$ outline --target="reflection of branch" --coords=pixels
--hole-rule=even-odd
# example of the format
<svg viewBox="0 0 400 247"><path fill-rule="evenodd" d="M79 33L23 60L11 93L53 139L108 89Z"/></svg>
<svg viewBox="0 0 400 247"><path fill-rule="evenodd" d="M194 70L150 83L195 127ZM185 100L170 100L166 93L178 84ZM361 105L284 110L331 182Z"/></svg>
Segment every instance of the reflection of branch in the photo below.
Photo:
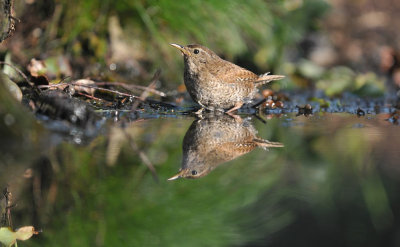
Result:
<svg viewBox="0 0 400 247"><path fill-rule="evenodd" d="M10 37L14 33L15 29L15 22L20 20L12 16L13 10L14 1L13 0L9 0L7 1L1 1L0 5L2 5L0 18L0 22L2 25L2 27L0 27L0 42L1 42Z"/></svg>
<svg viewBox="0 0 400 247"><path fill-rule="evenodd" d="M5 187L3 191L3 196L5 199L5 211L4 220L2 214L2 225L0 226L6 225L12 228L12 227L11 208L13 207L12 202L12 195L10 191L9 192L8 187ZM7 223L8 220L8 225Z"/></svg>
<svg viewBox="0 0 400 247"><path fill-rule="evenodd" d="M263 123L263 124L267 124L267 123L262 117L257 114L253 114L254 117L255 115L256 119L257 119Z"/></svg>
<svg viewBox="0 0 400 247"><path fill-rule="evenodd" d="M0 196L0 215L1 213L0 220L0 227L2 227L6 225L7 219L6 221L7 216L6 215L7 201L5 196L3 192ZM4 205L3 203L4 200Z"/></svg>
<svg viewBox="0 0 400 247"><path fill-rule="evenodd" d="M42 182L41 182L43 174L41 173L43 172L35 172L33 173L32 182L32 188L33 204L35 208L35 212L38 216L41 215L43 202L42 193Z"/></svg>
<svg viewBox="0 0 400 247"><path fill-rule="evenodd" d="M262 99L260 102L259 102L251 106L251 108L256 108L265 102L266 102L267 98Z"/></svg>
<svg viewBox="0 0 400 247"><path fill-rule="evenodd" d="M144 152L139 149L137 145L134 141L125 130L122 131L124 131L133 150L138 153L140 158L144 164L148 167L152 174L154 180L155 180L158 184L159 180L156 170L154 166L151 162L150 160Z"/></svg>

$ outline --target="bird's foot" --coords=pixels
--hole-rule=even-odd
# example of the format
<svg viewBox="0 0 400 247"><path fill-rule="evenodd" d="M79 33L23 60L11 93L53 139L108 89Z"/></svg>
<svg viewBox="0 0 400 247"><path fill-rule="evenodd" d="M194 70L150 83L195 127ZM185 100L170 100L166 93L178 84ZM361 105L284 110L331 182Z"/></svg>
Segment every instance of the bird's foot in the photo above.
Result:
<svg viewBox="0 0 400 247"><path fill-rule="evenodd" d="M203 112L204 112L205 109L203 107L201 108L195 112L193 113L199 117L201 117Z"/></svg>

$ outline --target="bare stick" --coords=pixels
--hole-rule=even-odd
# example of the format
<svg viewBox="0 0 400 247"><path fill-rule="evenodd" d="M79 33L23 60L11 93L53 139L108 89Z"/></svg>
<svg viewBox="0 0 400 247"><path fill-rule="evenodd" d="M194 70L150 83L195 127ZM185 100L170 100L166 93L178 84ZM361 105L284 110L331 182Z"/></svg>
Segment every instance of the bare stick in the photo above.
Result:
<svg viewBox="0 0 400 247"><path fill-rule="evenodd" d="M59 83L63 83L63 81L64 81L71 77L72 76L68 76L64 77L63 79L61 79Z"/></svg>
<svg viewBox="0 0 400 247"><path fill-rule="evenodd" d="M150 82L149 85L145 91L143 91L139 99L142 101L145 101L149 93L148 89L153 89L155 85L161 74L161 70L159 69L158 69L153 76L153 77ZM137 100L132 106L131 110L133 111L137 108L139 104Z"/></svg>
<svg viewBox="0 0 400 247"><path fill-rule="evenodd" d="M104 100L93 96L83 93L78 92L76 93L82 96L84 96L91 99L99 101L106 101Z"/></svg>
<svg viewBox="0 0 400 247"><path fill-rule="evenodd" d="M34 86L34 84L33 83L29 81L28 77L19 69L15 66L11 64L6 62L0 61L0 64L8 65L9 66L19 73L26 81L26 82L32 86Z"/></svg>
<svg viewBox="0 0 400 247"><path fill-rule="evenodd" d="M121 82L96 82L96 85L100 85L115 86L120 86L126 89L130 90L134 88L137 89L146 90L150 92L162 96L160 97L165 97L166 95L164 92L151 88L143 86L132 84L128 84Z"/></svg>
<svg viewBox="0 0 400 247"><path fill-rule="evenodd" d="M139 99L140 99L140 97L130 94L121 92L114 90L103 88L95 86L81 84L77 84L77 83L72 82L70 83L61 83L49 85L41 85L37 87L42 88L47 88L63 86L72 85L82 87L92 88L97 90L109 92L121 95L123 96L132 97Z"/></svg>

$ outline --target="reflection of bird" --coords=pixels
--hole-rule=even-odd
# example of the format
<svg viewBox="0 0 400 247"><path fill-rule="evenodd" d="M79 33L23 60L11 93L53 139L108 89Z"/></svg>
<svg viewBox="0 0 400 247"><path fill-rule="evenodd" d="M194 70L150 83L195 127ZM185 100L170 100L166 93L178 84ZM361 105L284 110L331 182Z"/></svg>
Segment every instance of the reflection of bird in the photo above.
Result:
<svg viewBox="0 0 400 247"><path fill-rule="evenodd" d="M170 44L181 51L184 58L184 82L189 93L193 100L199 104L204 108L211 110L220 110L229 109L228 113L238 109L245 103L249 102L255 95L257 91L257 87L272 81L281 79L285 76L264 74L262 75L257 75L252 72L227 61L222 59L211 50L201 45L191 45L183 46L175 44Z"/></svg>
<svg viewBox="0 0 400 247"><path fill-rule="evenodd" d="M198 178L206 175L220 164L234 159L251 151L257 147L267 148L272 147L283 147L283 143L271 142L262 139L256 136L256 131L249 121L244 121L240 118L233 118L226 115L215 116L194 121L185 135L183 142L183 156L181 168L179 172L168 180L174 180L181 177L188 178Z"/></svg>

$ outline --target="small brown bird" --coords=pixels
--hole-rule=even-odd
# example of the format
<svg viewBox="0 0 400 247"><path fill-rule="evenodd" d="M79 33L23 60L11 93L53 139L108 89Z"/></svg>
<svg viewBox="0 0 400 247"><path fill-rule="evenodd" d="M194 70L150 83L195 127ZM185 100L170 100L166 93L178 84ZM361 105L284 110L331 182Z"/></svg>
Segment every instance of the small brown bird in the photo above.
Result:
<svg viewBox="0 0 400 247"><path fill-rule="evenodd" d="M257 92L257 87L272 81L284 78L282 75L271 75L267 74L257 75L252 72L234 64L221 58L208 48L200 45L191 45L183 46L176 44L170 44L174 47L180 50L184 58L184 82L189 93L193 100L199 104L203 108L210 110L218 110L223 111L228 110L227 113L229 113L240 108L243 104L251 102Z"/></svg>
<svg viewBox="0 0 400 247"><path fill-rule="evenodd" d="M181 168L177 174L167 180L174 180L180 178L199 178L205 176L221 164L235 159L253 150L258 147L264 148L277 147L283 147L282 143L265 140L256 136L257 132L250 122L246 120L242 120L239 116L235 118L223 114L219 116L214 115L200 119L194 121L186 133L182 144L183 154Z"/></svg>

